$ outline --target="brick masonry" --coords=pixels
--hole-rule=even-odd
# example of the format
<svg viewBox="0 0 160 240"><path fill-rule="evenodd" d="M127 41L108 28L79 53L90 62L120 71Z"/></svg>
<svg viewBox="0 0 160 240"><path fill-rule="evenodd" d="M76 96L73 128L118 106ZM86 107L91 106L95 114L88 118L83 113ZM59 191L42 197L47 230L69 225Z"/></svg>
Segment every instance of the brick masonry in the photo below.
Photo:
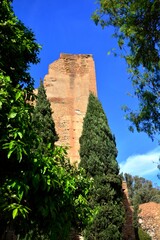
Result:
<svg viewBox="0 0 160 240"><path fill-rule="evenodd" d="M47 96L51 104L51 107L53 111L53 118L55 122L55 126L59 137L59 142L56 144L67 146L69 147L68 151L68 155L72 163L76 164L80 161L79 152L79 139L82 133L83 119L85 115L87 106L89 93L92 92L97 95L96 83L95 68L94 62L93 58L91 54L60 54L60 58L49 65L48 73L44 79L44 84L46 91Z"/></svg>
<svg viewBox="0 0 160 240"><path fill-rule="evenodd" d="M133 225L133 207L132 209L131 204L129 198L127 183L124 180L122 183L122 189L124 194L123 195L123 202L125 210L125 221L123 229L123 240L136 240L135 233Z"/></svg>

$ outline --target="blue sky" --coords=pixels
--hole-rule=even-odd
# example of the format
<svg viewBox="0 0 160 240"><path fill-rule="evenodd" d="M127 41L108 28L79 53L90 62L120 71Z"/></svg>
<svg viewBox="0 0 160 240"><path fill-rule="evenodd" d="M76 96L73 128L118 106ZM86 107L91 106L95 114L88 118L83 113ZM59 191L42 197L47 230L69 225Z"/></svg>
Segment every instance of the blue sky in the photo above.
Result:
<svg viewBox="0 0 160 240"><path fill-rule="evenodd" d="M109 122L112 133L116 135L117 148L119 153L117 159L120 165L121 171L144 177L160 185L160 181L157 177L158 171L156 163L160 155L160 148L156 142L152 142L144 133L132 133L128 131L129 122L125 120L124 113L121 109L122 105L127 104L133 108L136 108L136 99L128 96L132 91L132 87L128 77L124 60L119 57L115 57L111 54L107 54L110 50L114 48L118 50L116 40L112 38L113 28L102 29L100 26L96 26L91 19L91 15L94 11L96 7L95 0L47 0L43 1L37 0L14 0L13 6L16 16L23 21L26 26L32 29L35 34L38 43L42 45L42 50L40 54L41 62L37 65L31 67L31 74L35 80L35 88L39 85L40 78L44 78L48 71L48 65L59 58L60 53L87 54L93 54L94 62L95 60L98 97L102 104Z"/></svg>

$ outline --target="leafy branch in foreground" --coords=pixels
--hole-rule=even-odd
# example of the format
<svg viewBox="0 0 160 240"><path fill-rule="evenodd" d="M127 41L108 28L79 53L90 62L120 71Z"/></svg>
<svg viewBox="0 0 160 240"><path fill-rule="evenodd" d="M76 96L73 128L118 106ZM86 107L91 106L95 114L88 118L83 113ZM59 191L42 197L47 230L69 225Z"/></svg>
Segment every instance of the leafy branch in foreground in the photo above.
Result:
<svg viewBox="0 0 160 240"><path fill-rule="evenodd" d="M41 139L34 130L32 126L32 120L33 107L26 102L25 91L21 89L19 85L13 88L10 78L0 74L0 85L1 89L0 100L0 163L1 167L0 172L0 237L5 231L12 230L22 238L25 237L28 239L40 239L43 237L46 239L66 239L70 233L72 226L80 232L92 217L92 211L88 204L88 190L92 182L86 178L82 169L78 170L71 166L66 157L65 149L58 147L53 148L51 144L46 143L46 151L45 156L40 149L32 151L33 141L38 143Z"/></svg>
<svg viewBox="0 0 160 240"><path fill-rule="evenodd" d="M27 28L15 15L12 6L12 1L8 0L2 0L0 3L0 69L4 74L6 76L10 76L13 85L15 86L19 83L24 84L22 85L28 86L33 85L33 80L29 73L29 69L31 64L37 64L39 61L38 54L40 50L40 46L35 40L35 36L31 29Z"/></svg>
<svg viewBox="0 0 160 240"><path fill-rule="evenodd" d="M96 24L99 24L103 27L113 26L115 30L113 36L117 39L119 46L122 51L122 55L126 61L128 66L128 70L130 74L130 79L132 82L134 90L134 96L138 99L139 105L138 109L134 111L125 106L125 110L127 113L127 119L131 121L132 125L129 129L133 131L135 126L138 132L146 132L153 140L160 132L160 54L160 16L159 18L160 7L159 0L136 0L132 1L128 0L97 0L97 10L93 15L93 19Z"/></svg>

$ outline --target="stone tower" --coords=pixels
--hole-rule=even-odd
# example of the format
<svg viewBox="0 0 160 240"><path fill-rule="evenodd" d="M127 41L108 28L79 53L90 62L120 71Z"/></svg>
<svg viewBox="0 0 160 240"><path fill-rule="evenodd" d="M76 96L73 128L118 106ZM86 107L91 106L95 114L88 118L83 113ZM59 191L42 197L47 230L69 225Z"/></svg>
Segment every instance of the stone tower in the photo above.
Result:
<svg viewBox="0 0 160 240"><path fill-rule="evenodd" d="M56 129L59 136L59 140L58 144L69 147L68 152L69 157L72 163L76 164L80 161L79 150L79 139L81 135L83 123L83 119L85 115L88 102L88 98L90 91L96 95L97 95L96 83L95 68L93 59L91 54L60 54L60 58L49 65L49 69L47 74L44 79L44 85L46 90L47 96L51 104L51 107L53 111L53 116L55 124Z"/></svg>

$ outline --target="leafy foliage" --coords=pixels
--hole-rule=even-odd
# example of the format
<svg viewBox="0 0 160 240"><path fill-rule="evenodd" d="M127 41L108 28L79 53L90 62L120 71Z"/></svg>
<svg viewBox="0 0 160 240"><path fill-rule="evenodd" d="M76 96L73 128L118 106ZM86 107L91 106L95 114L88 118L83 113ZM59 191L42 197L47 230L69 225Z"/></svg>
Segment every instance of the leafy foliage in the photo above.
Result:
<svg viewBox="0 0 160 240"><path fill-rule="evenodd" d="M141 177L135 176L125 173L124 175L124 179L127 183L128 191L130 200L134 210L133 215L133 225L135 230L136 238L137 239L150 239L150 238L147 233L143 231L140 227L139 220L139 212L140 214L139 205L141 204L149 202L155 202L160 203L160 189L158 188L153 187L152 182Z"/></svg>
<svg viewBox="0 0 160 240"><path fill-rule="evenodd" d="M138 132L144 131L153 139L155 135L160 133L160 91L159 93L160 85L160 57L159 52L160 43L159 45L160 27L160 20L159 16L160 8L159 0L136 0L132 1L128 0L98 0L97 10L93 15L93 19L96 24L100 23L101 27L114 26L115 32L113 36L117 38L119 46L122 51L122 57L124 57L127 63L130 76L134 89L134 94L137 98L139 102L139 109L133 111L127 107L124 108L128 113L127 117L133 124L129 129L133 131L133 126L135 126Z"/></svg>
<svg viewBox="0 0 160 240"><path fill-rule="evenodd" d="M86 171L87 175L94 180L93 188L91 189L90 196L90 203L95 212L93 221L86 229L85 234L85 238L90 240L95 239L121 239L121 230L123 223L123 213L122 200L121 183L121 179L119 175L119 170L118 165L116 160L117 152L115 144L115 139L110 130L108 124L105 114L100 103L96 97L92 94L90 94L88 104L86 115L84 119L83 128L82 134L80 138L80 154L81 160L79 166L83 167Z"/></svg>
<svg viewBox="0 0 160 240"><path fill-rule="evenodd" d="M52 144L53 148L55 143L58 140L58 136L55 129L55 125L52 117L52 113L50 103L47 97L46 93L42 80L40 82L40 85L38 89L38 92L36 101L36 105L35 105L32 117L32 124L37 135L38 136L42 139L41 140L36 148L38 148L44 153L46 149L46 145L48 144Z"/></svg>
<svg viewBox="0 0 160 240"><path fill-rule="evenodd" d="M39 62L38 54L40 49L40 45L36 43L34 34L31 30L24 26L24 24L19 20L18 20L13 11L11 4L12 1L8 0L0 0L0 69L6 76L10 76L10 77L15 87L19 83L29 86L33 84L33 80L30 75L29 70L30 64L35 64Z"/></svg>
<svg viewBox="0 0 160 240"><path fill-rule="evenodd" d="M4 118L0 118L0 131L1 135L0 144L0 162L1 166L0 171L0 219L1 223L0 230L1 235L7 227L15 230L17 234L28 239L40 239L43 237L51 239L66 239L73 225L80 231L90 220L92 216L92 211L88 206L87 196L91 183L84 175L82 169L78 170L73 167L67 162L65 150L61 147L54 148L48 144L48 154L43 155L41 150L32 151L32 140L38 141L37 134L33 131L31 117L33 109L26 101L25 96L25 91L19 87L21 86L13 87L9 77L4 77L1 73L0 78L1 93L0 96L0 117L3 113Z"/></svg>
<svg viewBox="0 0 160 240"><path fill-rule="evenodd" d="M0 1L0 99L0 198L0 239L5 231L14 231L22 239L67 239L73 225L79 232L92 218L92 211L88 204L88 192L92 183L84 174L84 170L78 170L71 166L66 156L65 148L59 147L52 147L57 138L54 128L53 122L49 124L45 122L50 129L53 135L45 139L44 134L39 134L40 121L44 122L41 115L40 119L36 119L36 129L33 125L33 107L29 104L33 96L32 90L33 86L33 81L29 73L29 66L39 61L37 55L39 51L39 46L35 41L34 34L19 21L14 14L10 0ZM43 150L45 147L45 153L37 146L43 141ZM50 104L46 102L47 109L47 113L51 114L48 109ZM49 121L49 116L44 120ZM41 131L46 130L41 127ZM42 91L44 97L43 88Z"/></svg>
<svg viewBox="0 0 160 240"><path fill-rule="evenodd" d="M145 232L144 232L142 228L139 228L138 230L138 234L139 240L151 240L151 237Z"/></svg>
<svg viewBox="0 0 160 240"><path fill-rule="evenodd" d="M153 187L152 182L141 177L135 176L133 176L129 174L125 173L124 176L124 178L127 183L127 184L129 191L129 196L132 203L136 202L139 204L145 203L153 201L154 202L160 203L160 189Z"/></svg>

